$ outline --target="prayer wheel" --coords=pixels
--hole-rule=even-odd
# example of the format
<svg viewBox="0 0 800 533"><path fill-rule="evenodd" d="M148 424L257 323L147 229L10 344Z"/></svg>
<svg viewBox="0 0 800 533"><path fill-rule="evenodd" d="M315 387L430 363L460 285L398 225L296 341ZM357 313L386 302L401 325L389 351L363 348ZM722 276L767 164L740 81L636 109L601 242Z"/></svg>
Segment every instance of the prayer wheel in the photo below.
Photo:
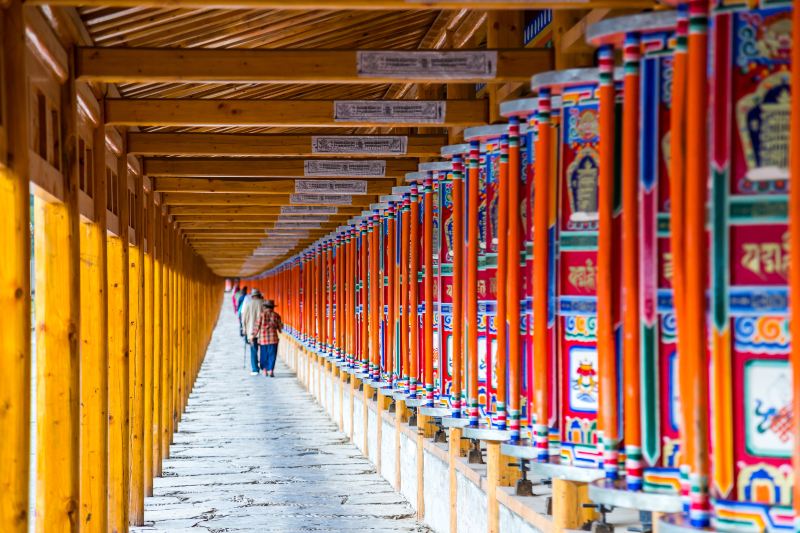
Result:
<svg viewBox="0 0 800 533"><path fill-rule="evenodd" d="M793 395L797 394L789 362L790 345L788 303L789 237L787 212L790 103L790 65L792 42L792 2L711 2L711 140L711 245L710 249L711 341L709 428L712 454L710 458L711 523L715 529L730 531L754 530L781 531L793 530L792 494L796 473L792 468L792 457L797 445L791 433Z"/></svg>
<svg viewBox="0 0 800 533"><path fill-rule="evenodd" d="M507 310L509 338L508 346L509 360L509 374L508 381L510 442L503 447L505 454L517 457L528 457L530 452L525 445L519 446L522 440L529 440L529 406L532 400L531 374L532 362L532 346L531 339L532 309L533 233L531 224L533 193L533 136L536 112L538 108L538 100L533 97L503 102L500 107L501 115L509 119L509 167L508 278L507 291L517 291L517 300L509 294Z"/></svg>
<svg viewBox="0 0 800 533"><path fill-rule="evenodd" d="M478 283L477 287L478 307L478 397L480 425L506 430L506 368L505 293L500 294L498 287L505 287L506 277L505 257L507 218L507 182L508 150L507 124L466 128L464 135L466 140L479 142L480 154L478 221ZM501 158L505 174L501 183Z"/></svg>
<svg viewBox="0 0 800 533"><path fill-rule="evenodd" d="M442 388L447 394L450 413L449 419L464 420L466 401L466 390L464 356L464 304L465 300L464 283L466 272L464 260L465 213L464 192L464 160L469 151L469 144L459 144L442 147L441 156L450 161L451 171L440 189L440 210L442 222L442 242L440 256L440 274L442 341L442 361L447 361L442 375L449 385Z"/></svg>
<svg viewBox="0 0 800 533"><path fill-rule="evenodd" d="M537 157L541 154L549 160L548 164L535 166L535 172L545 172L547 202L534 203L534 216L547 221L546 253L548 286L545 294L547 306L541 303L541 287L534 286L534 321L538 312L547 312L546 319L534 323L547 325L546 361L537 361L543 354L534 350L534 388L546 381L552 389L537 398L546 405L534 405L539 418L546 412L550 412L548 458L533 464L533 471L575 481L587 481L603 477L602 452L597 436L598 378L599 371L596 333L597 299L597 264L599 139L597 90L599 85L598 69L574 69L540 74L532 78L532 89L539 93L540 102L560 96L560 106L554 106L550 122L538 121L539 144L543 134L551 136L549 152L537 145ZM538 250L535 235L538 227L534 221L534 273L541 265L536 260ZM537 213L537 208L546 208L545 213ZM534 340L538 334L534 325Z"/></svg>

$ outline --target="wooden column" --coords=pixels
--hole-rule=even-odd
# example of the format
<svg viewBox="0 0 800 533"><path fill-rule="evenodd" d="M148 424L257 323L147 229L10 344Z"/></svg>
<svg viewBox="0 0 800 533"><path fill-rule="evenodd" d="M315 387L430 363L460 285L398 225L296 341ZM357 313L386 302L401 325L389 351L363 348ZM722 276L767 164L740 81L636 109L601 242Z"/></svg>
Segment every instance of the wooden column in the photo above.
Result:
<svg viewBox="0 0 800 533"><path fill-rule="evenodd" d="M163 288L163 227L160 214L161 206L157 204L151 206L149 222L153 238L153 254L154 259L153 270L153 335L152 348L153 370L153 418L152 435L153 457L153 476L161 476L162 468L162 442L161 435L163 426L162 411L163 396L162 387L163 357L162 344L163 310L162 294Z"/></svg>
<svg viewBox="0 0 800 533"><path fill-rule="evenodd" d="M37 436L36 531L78 531L79 465L79 383L80 269L79 265L80 245L78 219L78 183L76 127L77 114L71 114L72 106L68 105L62 111L65 153L55 156L62 161L64 195L63 202L46 197L41 191L34 190L35 315L36 323L36 426ZM70 92L68 87L62 101L69 104ZM48 143L62 145L59 139L48 138Z"/></svg>
<svg viewBox="0 0 800 533"><path fill-rule="evenodd" d="M127 164L124 151L119 159L116 171L120 184L118 188L119 220L118 235L109 234L107 242L108 294L108 337L109 349L108 376L109 445L108 530L115 533L127 531L129 504L129 358L128 347L129 343L128 304L129 293L128 244L128 199L126 183Z"/></svg>
<svg viewBox="0 0 800 533"><path fill-rule="evenodd" d="M80 387L81 430L80 439L80 529L85 532L105 533L108 528L108 352L108 331L107 262L106 258L107 226L105 129L101 103L98 123L93 133L92 154L94 160L86 162L93 167L94 184L93 189L94 221L82 220L80 227L80 255L81 314L80 335L81 342Z"/></svg>
<svg viewBox="0 0 800 533"><path fill-rule="evenodd" d="M161 298L162 302L161 311L162 322L161 349L161 362L162 366L161 379L161 451L162 461L169 457L169 450L171 426L171 400L172 396L171 375L172 375L170 333L171 312L170 299L171 290L172 238L171 231L163 215L160 219L162 234L162 287Z"/></svg>
<svg viewBox="0 0 800 533"><path fill-rule="evenodd" d="M133 178L134 187L131 206L132 214L131 218L135 232L135 238L129 251L129 274L130 278L129 289L129 351L130 371L129 375L130 421L131 428L130 437L131 474L130 481L130 525L143 525L144 521L144 376L145 369L144 354L144 264L143 197L142 176L138 175Z"/></svg>
<svg viewBox="0 0 800 533"><path fill-rule="evenodd" d="M153 442L154 415L154 361L153 357L154 335L154 232L152 220L155 207L152 201L152 192L144 197L143 223L141 228L146 244L143 266L144 280L143 310L144 362L144 430L143 435L144 457L143 473L144 477L143 488L145 496L152 496L154 451Z"/></svg>
<svg viewBox="0 0 800 533"><path fill-rule="evenodd" d="M488 11L486 22L486 30L487 48L520 48L523 43L524 20L523 11ZM503 98L501 90L504 86L494 83L488 85L486 90L489 97L489 123L502 122L506 120L499 115L499 103Z"/></svg>
<svg viewBox="0 0 800 533"><path fill-rule="evenodd" d="M0 263L0 306L3 310L3 318L0 323L0 380L0 426L4 429L0 443L0 492L3 496L0 506L0 531L12 533L27 533L30 421L31 316L30 291L30 255L28 157L28 118L26 102L25 31L21 0L11 0L0 13L0 50L4 72L0 78L4 100L0 99L0 105L4 105L3 116L0 122L3 134L0 138L0 184L0 247L3 251L3 259ZM3 145L3 137L7 138L7 145Z"/></svg>

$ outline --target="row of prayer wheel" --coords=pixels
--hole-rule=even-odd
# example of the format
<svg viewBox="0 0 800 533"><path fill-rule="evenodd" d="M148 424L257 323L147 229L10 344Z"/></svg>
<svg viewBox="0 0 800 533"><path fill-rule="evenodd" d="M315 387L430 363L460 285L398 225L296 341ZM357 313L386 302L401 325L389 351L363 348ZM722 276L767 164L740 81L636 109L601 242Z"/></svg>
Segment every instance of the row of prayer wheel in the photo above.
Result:
<svg viewBox="0 0 800 533"><path fill-rule="evenodd" d="M587 28L587 42L597 47L598 67L549 72L532 76L532 97L500 104L507 123L466 129L464 144L442 147L440 161L423 163L400 186L333 234L256 280L280 305L293 341L447 427L463 427L465 438L502 441L504 454L529 460L530 469L542 475L588 482L593 502L670 514L665 523L677 528L704 527L733 531L798 531L798 431L795 386L800 364L789 339L800 327L789 320L790 279L790 222L800 215L800 204L789 200L790 159L795 176L800 165L800 104L789 88L800 77L790 69L792 54L798 58L797 3L777 1L701 0L675 4L674 9L605 20Z"/></svg>

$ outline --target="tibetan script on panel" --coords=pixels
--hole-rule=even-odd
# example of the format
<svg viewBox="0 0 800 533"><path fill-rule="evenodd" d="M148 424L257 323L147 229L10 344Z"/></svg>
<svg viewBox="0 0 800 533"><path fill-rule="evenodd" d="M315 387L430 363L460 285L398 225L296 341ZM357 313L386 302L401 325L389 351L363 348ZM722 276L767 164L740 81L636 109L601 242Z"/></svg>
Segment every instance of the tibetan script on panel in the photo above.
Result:
<svg viewBox="0 0 800 533"><path fill-rule="evenodd" d="M304 163L304 175L310 177L332 177L336 176L345 177L386 177L386 160L380 160L306 160Z"/></svg>
<svg viewBox="0 0 800 533"><path fill-rule="evenodd" d="M296 180L296 193L337 194L355 194L362 195L367 193L367 182L364 180Z"/></svg>
<svg viewBox="0 0 800 533"><path fill-rule="evenodd" d="M403 100L391 101L369 100L334 101L334 121L339 122L376 122L399 123L443 123L445 119L446 107L446 101L425 101Z"/></svg>
<svg viewBox="0 0 800 533"><path fill-rule="evenodd" d="M384 155L403 155L407 153L408 136L331 136L312 136L312 153L317 154L361 154Z"/></svg>
<svg viewBox="0 0 800 533"><path fill-rule="evenodd" d="M359 77L392 78L424 78L436 80L441 79L492 79L496 76L497 51L358 51L357 56L357 72Z"/></svg>
<svg viewBox="0 0 800 533"><path fill-rule="evenodd" d="M336 207L328 206L304 206L290 205L290 206L281 206L281 215L333 215L337 214L338 210Z"/></svg>
<svg viewBox="0 0 800 533"><path fill-rule="evenodd" d="M301 193L290 194L290 204L306 204L329 205L352 205L352 197L349 195L333 195Z"/></svg>

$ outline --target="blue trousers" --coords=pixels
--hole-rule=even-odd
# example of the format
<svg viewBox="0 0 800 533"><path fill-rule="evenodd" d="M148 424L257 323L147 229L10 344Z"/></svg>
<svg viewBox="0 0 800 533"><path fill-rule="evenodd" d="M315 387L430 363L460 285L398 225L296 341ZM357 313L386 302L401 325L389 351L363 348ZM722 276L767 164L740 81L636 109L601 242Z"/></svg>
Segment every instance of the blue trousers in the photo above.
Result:
<svg viewBox="0 0 800 533"><path fill-rule="evenodd" d="M262 370L266 370L272 372L274 369L276 361L278 344L274 344L260 345L260 362Z"/></svg>
<svg viewBox="0 0 800 533"><path fill-rule="evenodd" d="M259 346L257 342L253 342L250 344L251 368L252 372L259 372L258 356L258 352Z"/></svg>

